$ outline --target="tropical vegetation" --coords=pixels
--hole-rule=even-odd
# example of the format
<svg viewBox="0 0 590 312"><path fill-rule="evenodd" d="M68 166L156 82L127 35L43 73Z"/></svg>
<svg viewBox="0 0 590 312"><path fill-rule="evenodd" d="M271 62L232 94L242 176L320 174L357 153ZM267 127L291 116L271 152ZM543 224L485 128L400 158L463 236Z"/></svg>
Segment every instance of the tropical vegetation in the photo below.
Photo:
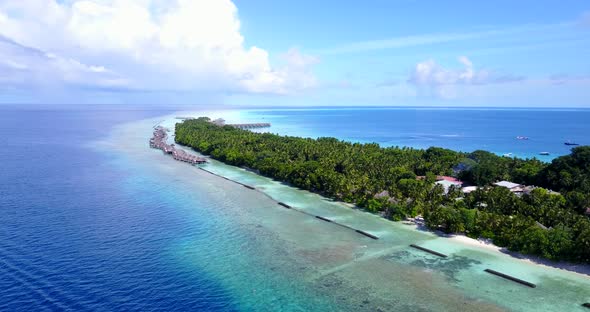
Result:
<svg viewBox="0 0 590 312"><path fill-rule="evenodd" d="M204 117L176 124L175 141L225 163L257 170L262 175L335 199L351 203L395 221L421 214L429 228L451 233L464 233L470 237L491 239L496 245L506 247L511 250L552 259L562 259L590 263L590 218L585 214L590 206L590 146L575 147L570 155L560 157L548 164L538 160L503 157L484 151L465 153L434 147L424 150L405 147L381 147L375 143L365 144L348 142L326 137L314 139L253 132L211 123L208 118ZM442 186L435 184L436 177L441 175L457 177L479 189L466 195L457 188L451 187L445 195ZM518 195L503 187L492 187L491 182L507 180L522 184L540 186L525 194Z"/></svg>

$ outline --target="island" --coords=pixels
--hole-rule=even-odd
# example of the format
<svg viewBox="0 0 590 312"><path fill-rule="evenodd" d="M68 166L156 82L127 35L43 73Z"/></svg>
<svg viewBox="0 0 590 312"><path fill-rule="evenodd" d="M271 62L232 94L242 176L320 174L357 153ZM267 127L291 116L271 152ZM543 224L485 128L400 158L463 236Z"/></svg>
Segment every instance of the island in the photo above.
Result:
<svg viewBox="0 0 590 312"><path fill-rule="evenodd" d="M341 201L349 203L395 221L421 216L429 229L452 233L461 233L473 238L491 239L494 244L510 250L551 259L590 263L590 146L573 147L571 154L554 159L550 164L538 160L503 157L481 150L468 153L433 147L424 150L405 147L382 147L375 143L361 144L325 137L314 139L255 132L213 122L207 116L176 123L174 141L227 164L248 168L273 179Z"/></svg>

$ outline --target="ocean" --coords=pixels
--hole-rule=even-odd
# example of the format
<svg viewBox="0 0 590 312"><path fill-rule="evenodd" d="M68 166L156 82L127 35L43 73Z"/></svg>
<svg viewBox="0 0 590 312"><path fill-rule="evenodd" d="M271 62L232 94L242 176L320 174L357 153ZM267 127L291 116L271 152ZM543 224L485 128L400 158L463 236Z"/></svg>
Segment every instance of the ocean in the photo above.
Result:
<svg viewBox="0 0 590 312"><path fill-rule="evenodd" d="M582 133L588 133L588 111L528 112L486 111L373 109L303 110L250 110L206 112L176 112L166 109L80 107L76 109L24 109L0 106L0 130L4 135L0 171L0 311L458 311L584 311L580 303L590 301L590 276L540 266L491 250L473 246L379 218L237 168L212 161L205 169L256 187L256 192L177 161L146 145L156 123L172 129L178 115L224 117L229 121L257 120L273 122L270 131L291 135L326 136L396 145L407 142L448 147L467 141L464 150L478 148L478 144L501 147L516 154L518 146L542 140L544 150L556 155L567 152L562 143L565 138L585 143ZM355 232L277 205L280 200L309 214L323 216L356 229L361 229L381 238L375 241ZM537 284L537 288L528 288L482 272L489 267ZM544 127L561 130L532 130L517 124L521 115L529 116L529 122L542 129L537 122L544 115ZM450 255L443 259L407 247L413 243ZM462 122L478 117L489 125L472 130ZM515 135L529 135L529 142L513 141ZM533 155L540 147L521 151Z"/></svg>
<svg viewBox="0 0 590 312"><path fill-rule="evenodd" d="M108 135L115 124L161 115L163 111L115 110L0 110L0 128L4 136L0 167L0 207L2 215L0 222L0 311L135 311L176 309L186 310L203 308L220 311L233 309L229 294L217 282L196 268L188 268L170 253L171 246L185 235L197 235L211 225L204 219L190 218L190 199L175 195L175 187L158 184L156 179L150 180L136 167L122 157L92 148L92 143ZM157 192L148 191L157 187Z"/></svg>
<svg viewBox="0 0 590 312"><path fill-rule="evenodd" d="M556 157L570 153L571 146L566 146L564 142L573 142L583 145L590 145L590 109L549 109L457 108L342 108L338 109L289 109L285 110L261 109L243 111L240 120L271 122L274 126L265 131L287 135L314 137L324 136L335 137L349 141L368 143L375 142L383 146L407 146L424 149L433 146L468 152L476 150L486 150L497 154L525 158L537 158L544 161L549 161ZM539 155L545 151L550 155ZM518 136L528 138L519 140Z"/></svg>

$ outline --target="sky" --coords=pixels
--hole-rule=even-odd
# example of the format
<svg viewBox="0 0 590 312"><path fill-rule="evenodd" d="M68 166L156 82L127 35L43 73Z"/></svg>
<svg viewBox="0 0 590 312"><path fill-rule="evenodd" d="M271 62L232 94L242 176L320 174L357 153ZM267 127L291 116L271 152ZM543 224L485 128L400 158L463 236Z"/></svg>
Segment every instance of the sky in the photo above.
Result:
<svg viewBox="0 0 590 312"><path fill-rule="evenodd" d="M365 106L590 107L590 0L535 1L458 1L381 0L353 1L190 0L0 0L0 104L165 104L253 106Z"/></svg>

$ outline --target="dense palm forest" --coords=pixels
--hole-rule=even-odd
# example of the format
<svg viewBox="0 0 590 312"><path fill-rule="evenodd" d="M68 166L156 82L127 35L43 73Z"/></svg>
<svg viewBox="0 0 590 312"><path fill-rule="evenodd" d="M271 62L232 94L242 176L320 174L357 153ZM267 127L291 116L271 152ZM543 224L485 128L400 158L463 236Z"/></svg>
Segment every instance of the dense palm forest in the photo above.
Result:
<svg viewBox="0 0 590 312"><path fill-rule="evenodd" d="M549 165L536 160L501 157L485 151L464 153L433 147L425 150L393 147L382 148L377 144L350 143L331 138L312 139L253 132L210 123L208 117L177 123L175 137L177 142L230 165L248 167L274 179L339 200L351 203L394 220L423 215L427 227L451 233L464 233L471 237L491 238L495 244L512 250L553 259L563 259L590 263L590 219L584 214L590 205L590 146L574 148L570 155L557 158ZM441 186L433 184L437 175L455 176L470 184L480 186L477 190L466 195L452 187L446 195ZM504 187L488 187L491 183L500 180L507 180L522 184L543 186L519 197Z"/></svg>

